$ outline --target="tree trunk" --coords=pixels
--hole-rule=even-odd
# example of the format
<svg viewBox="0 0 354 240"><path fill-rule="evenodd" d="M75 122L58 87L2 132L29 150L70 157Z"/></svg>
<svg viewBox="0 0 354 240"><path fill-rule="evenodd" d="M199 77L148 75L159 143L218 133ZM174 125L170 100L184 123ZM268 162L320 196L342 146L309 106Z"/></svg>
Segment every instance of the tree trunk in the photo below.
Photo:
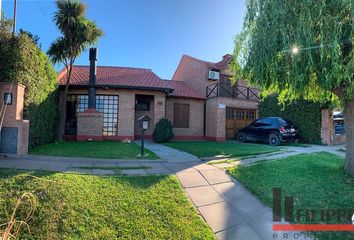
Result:
<svg viewBox="0 0 354 240"><path fill-rule="evenodd" d="M63 95L61 99L60 110L59 112L60 116L59 131L58 138L59 140L63 140L63 137L65 133L66 115L66 110L67 106L66 101L68 93L69 84L66 84L65 89Z"/></svg>
<svg viewBox="0 0 354 240"><path fill-rule="evenodd" d="M354 177L354 98L350 99L352 100L346 100L345 105L345 111L344 109L345 119L346 139L346 147L345 166L345 170Z"/></svg>
<svg viewBox="0 0 354 240"><path fill-rule="evenodd" d="M70 62L71 63L67 66L66 67L67 74L66 75L66 83L65 88L62 99L61 100L61 108L59 112L60 114L59 133L58 139L63 141L63 137L65 133L66 117L66 113L67 105L66 101L67 99L68 91L70 83L71 76L73 64L75 60L76 59L71 59Z"/></svg>

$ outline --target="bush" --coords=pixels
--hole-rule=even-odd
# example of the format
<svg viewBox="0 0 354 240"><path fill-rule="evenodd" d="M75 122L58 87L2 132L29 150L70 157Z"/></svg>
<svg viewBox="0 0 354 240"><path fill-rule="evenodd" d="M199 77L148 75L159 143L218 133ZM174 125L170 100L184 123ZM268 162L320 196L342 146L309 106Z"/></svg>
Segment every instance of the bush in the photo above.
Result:
<svg viewBox="0 0 354 240"><path fill-rule="evenodd" d="M27 34L20 34L14 38L7 28L0 28L0 81L8 82L12 81L26 85L25 94L24 119L30 120L29 139L29 147L31 148L35 146L47 143L53 140L56 136L57 130L58 106L57 75L51 63L45 53L41 51Z"/></svg>
<svg viewBox="0 0 354 240"><path fill-rule="evenodd" d="M155 142L159 143L166 142L170 140L174 137L172 122L165 118L163 118L159 120L155 126L155 128L153 134L153 138Z"/></svg>
<svg viewBox="0 0 354 240"><path fill-rule="evenodd" d="M321 104L312 102L301 99L295 102L287 103L283 106L279 104L278 100L278 96L274 94L266 97L260 102L259 107L259 117L269 117L276 116L291 120L295 122L299 126L300 130L300 142L306 143L319 144L321 143Z"/></svg>

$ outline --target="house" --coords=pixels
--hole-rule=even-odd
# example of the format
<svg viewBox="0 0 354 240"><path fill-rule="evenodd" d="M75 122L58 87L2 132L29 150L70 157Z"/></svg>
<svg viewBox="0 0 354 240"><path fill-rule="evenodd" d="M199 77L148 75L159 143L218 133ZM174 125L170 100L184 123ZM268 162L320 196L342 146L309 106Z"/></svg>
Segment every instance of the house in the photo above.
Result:
<svg viewBox="0 0 354 240"><path fill-rule="evenodd" d="M146 131L145 136L152 137L153 127L159 119L166 117L173 123L175 140L208 140L223 141L227 138L234 138L237 128L242 127L256 118L258 102L257 90L246 87L244 82L239 83L244 84L236 87L230 85L228 65L231 59L231 55L225 55L222 61L215 63L206 62L184 55L171 81L162 79L149 69L124 67L96 66L96 59L91 57L90 50L90 66L73 66L72 75L67 102L67 111L64 137L67 139L78 140L94 139L99 140L133 140L139 138L141 132L138 120L141 116L146 115L150 117L152 126ZM59 73L60 97L62 99L66 73L64 69ZM96 111L88 111L91 101ZM211 74L215 74L215 79L210 78Z"/></svg>

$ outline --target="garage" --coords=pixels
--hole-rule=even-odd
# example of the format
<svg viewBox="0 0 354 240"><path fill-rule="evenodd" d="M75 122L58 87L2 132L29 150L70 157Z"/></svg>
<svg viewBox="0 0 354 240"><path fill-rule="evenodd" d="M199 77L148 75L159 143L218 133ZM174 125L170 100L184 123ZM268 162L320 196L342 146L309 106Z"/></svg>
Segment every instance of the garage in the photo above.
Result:
<svg viewBox="0 0 354 240"><path fill-rule="evenodd" d="M230 108L226 108L226 139L235 139L237 131L242 128L246 127L249 124L256 119L256 110L254 109L250 109Z"/></svg>

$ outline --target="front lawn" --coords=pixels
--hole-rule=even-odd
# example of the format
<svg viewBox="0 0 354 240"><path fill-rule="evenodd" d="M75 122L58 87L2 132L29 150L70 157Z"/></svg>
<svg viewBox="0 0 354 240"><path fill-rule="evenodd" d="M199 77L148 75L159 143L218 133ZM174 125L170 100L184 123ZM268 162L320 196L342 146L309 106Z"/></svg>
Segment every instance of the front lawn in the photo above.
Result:
<svg viewBox="0 0 354 240"><path fill-rule="evenodd" d="M23 192L30 192L35 195L36 203L36 208L34 216L28 223L30 227L30 233L24 230L19 239L107 239L111 240L118 239L214 239L213 233L203 220L196 212L187 198L175 176L121 177L102 177L69 173L27 172L0 169L0 225L8 220L17 199ZM4 226L0 226L0 231L4 230Z"/></svg>
<svg viewBox="0 0 354 240"><path fill-rule="evenodd" d="M165 143L165 145L174 148L187 152L199 157L212 157L216 156L221 155L232 158L243 157L275 152L279 151L281 149L278 147L273 147L268 145L262 144L241 143L235 142L222 142L200 141L173 141Z"/></svg>
<svg viewBox="0 0 354 240"><path fill-rule="evenodd" d="M64 141L60 142L52 143L36 147L30 150L29 154L52 156L75 157L99 158L114 159L134 159L139 158L140 150L140 146L134 143L125 143L113 141L91 142L77 142ZM158 157L152 152L146 149L143 152L147 155L143 158L152 159L158 159Z"/></svg>
<svg viewBox="0 0 354 240"><path fill-rule="evenodd" d="M345 173L343 168L344 162L343 158L329 153L314 153L294 156L279 160L263 162L249 167L236 167L228 172L239 180L268 206L272 207L272 189L276 187L280 187L282 191L282 197L287 196L294 196L294 209L353 209L354 205L354 178ZM320 239L353 239L353 233L337 232L317 232L316 235Z"/></svg>

